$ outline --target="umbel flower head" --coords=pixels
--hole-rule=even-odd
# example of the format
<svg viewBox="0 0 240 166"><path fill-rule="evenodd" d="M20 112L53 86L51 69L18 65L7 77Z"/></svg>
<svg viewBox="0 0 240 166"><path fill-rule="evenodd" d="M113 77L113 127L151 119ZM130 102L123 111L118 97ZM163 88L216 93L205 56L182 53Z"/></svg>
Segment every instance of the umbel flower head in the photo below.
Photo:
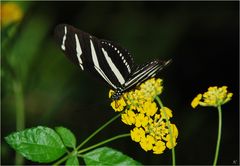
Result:
<svg viewBox="0 0 240 166"><path fill-rule="evenodd" d="M198 94L193 100L191 104L192 107L194 108L198 106L198 105L203 106L210 106L217 107L226 103L231 100L233 93L229 93L227 90L227 86L225 86L219 87L215 86L213 87L209 87L207 92L206 92L203 94Z"/></svg>
<svg viewBox="0 0 240 166"><path fill-rule="evenodd" d="M113 109L117 112L122 112L121 118L122 122L133 127L130 133L132 140L139 143L142 148L146 151L152 150L154 154L159 154L163 153L166 148L171 149L176 146L176 140L178 136L178 131L175 125L170 123L170 119L172 116L172 112L169 108L165 107L160 108L154 100L156 96L161 94L163 88L161 79L151 78L143 83L136 89L129 92L125 92L119 100L112 101L111 105ZM109 99L114 91L110 90L109 95Z"/></svg>

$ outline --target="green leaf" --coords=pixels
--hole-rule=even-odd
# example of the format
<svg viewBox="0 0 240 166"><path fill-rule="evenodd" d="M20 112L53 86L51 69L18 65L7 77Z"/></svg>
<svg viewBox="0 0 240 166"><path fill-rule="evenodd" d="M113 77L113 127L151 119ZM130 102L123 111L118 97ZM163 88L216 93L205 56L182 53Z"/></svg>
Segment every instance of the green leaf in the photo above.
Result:
<svg viewBox="0 0 240 166"><path fill-rule="evenodd" d="M8 135L5 139L9 145L17 151L22 155L28 159L35 162L46 163L51 162L61 157L66 151L66 149L61 139L57 133L52 129L47 127L39 126L37 127L28 129Z"/></svg>
<svg viewBox="0 0 240 166"><path fill-rule="evenodd" d="M66 146L71 148L75 148L76 146L76 139L74 135L69 129L62 127L56 127L55 129L62 139L62 140L65 145Z"/></svg>
<svg viewBox="0 0 240 166"><path fill-rule="evenodd" d="M118 151L108 147L101 147L103 148L99 148L92 151L83 155L84 160L86 165L142 165L138 162Z"/></svg>
<svg viewBox="0 0 240 166"><path fill-rule="evenodd" d="M72 156L66 161L66 165L79 165L78 159L77 156Z"/></svg>

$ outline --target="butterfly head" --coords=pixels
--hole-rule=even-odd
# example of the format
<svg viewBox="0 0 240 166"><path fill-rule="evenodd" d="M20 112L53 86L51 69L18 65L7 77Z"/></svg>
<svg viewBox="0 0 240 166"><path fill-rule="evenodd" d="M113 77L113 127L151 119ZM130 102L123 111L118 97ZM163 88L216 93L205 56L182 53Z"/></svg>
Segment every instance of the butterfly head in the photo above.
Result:
<svg viewBox="0 0 240 166"><path fill-rule="evenodd" d="M111 99L114 100L119 100L122 95L123 91L123 89L121 88L117 88L115 92L111 95Z"/></svg>

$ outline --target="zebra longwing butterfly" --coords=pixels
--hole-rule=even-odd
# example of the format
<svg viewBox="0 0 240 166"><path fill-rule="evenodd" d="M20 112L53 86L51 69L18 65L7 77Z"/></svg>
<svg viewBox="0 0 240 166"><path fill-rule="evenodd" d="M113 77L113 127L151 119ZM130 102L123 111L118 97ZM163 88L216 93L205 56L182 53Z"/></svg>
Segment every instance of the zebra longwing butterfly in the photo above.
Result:
<svg viewBox="0 0 240 166"><path fill-rule="evenodd" d="M127 91L151 77L155 76L160 70L170 62L170 60L167 61L155 60L152 61L140 66L135 65L133 60L130 54L127 49L123 48L119 45L111 41L108 41L104 39L99 39L70 25L65 24L61 24L56 26L55 31L55 37L61 49L70 60L81 68L81 70L86 71L95 76L106 82L109 86L115 90L115 93L111 97L111 99L116 100L120 98L123 92Z"/></svg>

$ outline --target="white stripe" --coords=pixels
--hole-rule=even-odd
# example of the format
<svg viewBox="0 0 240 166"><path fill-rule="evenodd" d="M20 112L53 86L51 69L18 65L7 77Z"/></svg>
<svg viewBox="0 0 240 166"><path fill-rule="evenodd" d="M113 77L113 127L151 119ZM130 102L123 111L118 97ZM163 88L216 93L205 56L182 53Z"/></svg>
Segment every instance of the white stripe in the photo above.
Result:
<svg viewBox="0 0 240 166"><path fill-rule="evenodd" d="M118 89L117 88L108 78L101 69L96 67L97 66L94 66L95 68L102 77L103 79L104 77L104 80L108 82L114 89Z"/></svg>
<svg viewBox="0 0 240 166"><path fill-rule="evenodd" d="M103 53L106 59L108 64L116 77L121 85L122 85L126 82L125 81L122 75L111 59L108 55L106 51L102 48Z"/></svg>
<svg viewBox="0 0 240 166"><path fill-rule="evenodd" d="M82 51L79 40L77 34L75 34L76 49L78 61L79 61L79 64L82 70L84 70L83 65L82 66L83 62L81 58L82 52Z"/></svg>
<svg viewBox="0 0 240 166"><path fill-rule="evenodd" d="M155 70L148 74L148 78L150 75L150 77L154 77L157 73L155 72L160 69L158 67L157 70Z"/></svg>
<svg viewBox="0 0 240 166"><path fill-rule="evenodd" d="M91 53L93 62L96 67L100 69L99 63L97 57L94 46L91 39L90 39Z"/></svg>
<svg viewBox="0 0 240 166"><path fill-rule="evenodd" d="M90 42L91 52L92 58L94 65L94 66L97 71L102 77L106 81L115 89L116 89L116 86L112 83L101 69L99 65L99 64L95 50L94 46L91 39L90 38Z"/></svg>
<svg viewBox="0 0 240 166"><path fill-rule="evenodd" d="M155 68L151 68L151 69L138 74L133 78L127 82L126 81L125 86L127 86L133 82L135 82L133 83L137 82L147 75L148 77L147 78L152 74L157 71L155 70L157 69L158 70L159 69L157 65Z"/></svg>
<svg viewBox="0 0 240 166"><path fill-rule="evenodd" d="M64 52L66 48L65 47L65 43L67 32L67 28L68 27L64 26L64 33L65 33L63 37L62 45L61 46L62 50L64 50Z"/></svg>

